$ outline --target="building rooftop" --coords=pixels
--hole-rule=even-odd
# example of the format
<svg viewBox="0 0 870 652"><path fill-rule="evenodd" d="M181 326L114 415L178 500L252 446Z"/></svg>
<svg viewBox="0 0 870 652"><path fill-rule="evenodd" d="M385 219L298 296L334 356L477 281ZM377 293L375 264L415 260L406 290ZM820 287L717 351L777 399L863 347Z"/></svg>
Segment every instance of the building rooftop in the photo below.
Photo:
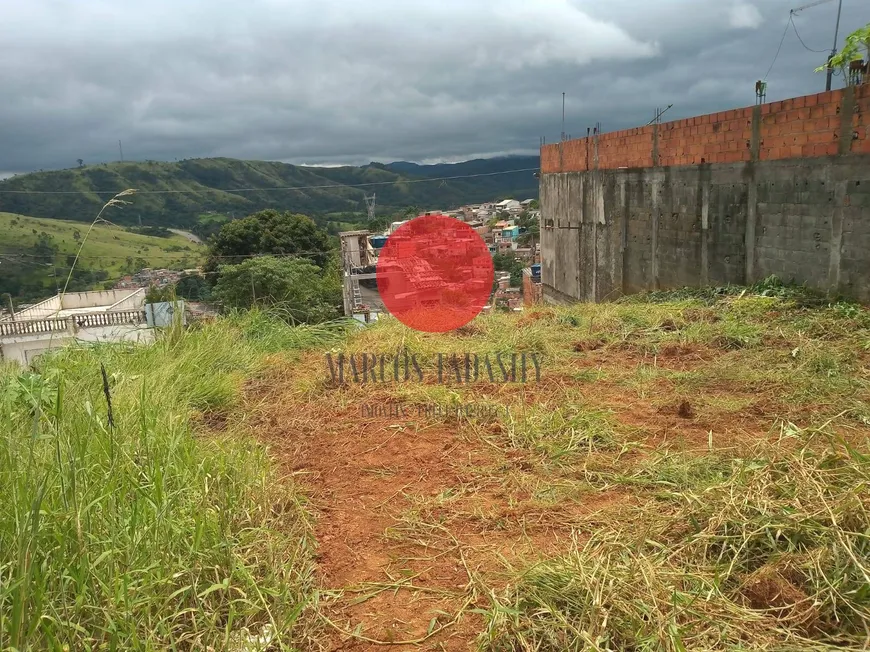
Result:
<svg viewBox="0 0 870 652"><path fill-rule="evenodd" d="M131 289L119 289L84 292L71 292L55 296L16 312L13 320L19 321L62 318L74 315L107 312L114 310L129 310L140 309L144 305L146 290L141 287ZM11 314L0 318L0 321L13 321Z"/></svg>

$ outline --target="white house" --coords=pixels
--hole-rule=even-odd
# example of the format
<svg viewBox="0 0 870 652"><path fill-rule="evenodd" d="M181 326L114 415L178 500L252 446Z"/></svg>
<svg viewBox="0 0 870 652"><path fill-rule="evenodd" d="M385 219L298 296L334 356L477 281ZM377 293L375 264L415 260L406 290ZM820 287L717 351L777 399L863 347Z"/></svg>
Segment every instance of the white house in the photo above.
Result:
<svg viewBox="0 0 870 652"><path fill-rule="evenodd" d="M12 315L7 315L0 320L0 356L5 360L14 360L24 365L30 364L36 356L48 349L58 348L74 341L98 342L103 341L127 341L145 343L153 341L155 332L149 327L155 325L155 314L158 322L166 322L166 311L154 311L155 307L164 305L147 306L152 309L150 316L146 313L145 299L146 289L140 288L72 293L55 296Z"/></svg>
<svg viewBox="0 0 870 652"><path fill-rule="evenodd" d="M512 199L506 199L497 203L495 206L497 211L505 211L509 212L513 214L517 214L522 212L523 208L520 202L516 200Z"/></svg>

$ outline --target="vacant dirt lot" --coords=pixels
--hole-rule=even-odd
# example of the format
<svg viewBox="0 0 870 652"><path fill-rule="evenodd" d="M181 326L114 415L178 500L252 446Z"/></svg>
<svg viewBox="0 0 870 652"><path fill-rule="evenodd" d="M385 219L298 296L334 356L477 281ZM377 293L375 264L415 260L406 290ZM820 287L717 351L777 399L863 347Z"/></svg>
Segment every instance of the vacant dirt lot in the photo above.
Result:
<svg viewBox="0 0 870 652"><path fill-rule="evenodd" d="M247 392L251 429L312 499L319 593L312 608L323 624L325 649L513 650L612 649L724 649L741 645L754 649L866 644L870 618L868 449L870 418L870 315L856 306L809 304L802 295L783 291L775 296L671 296L668 301L578 306L480 318L457 333L440 336L411 332L390 319L353 337L332 355L413 353L422 361L423 382L332 381L323 351L311 351L292 363L278 363ZM437 382L437 352L486 354L536 352L545 356L540 383Z"/></svg>

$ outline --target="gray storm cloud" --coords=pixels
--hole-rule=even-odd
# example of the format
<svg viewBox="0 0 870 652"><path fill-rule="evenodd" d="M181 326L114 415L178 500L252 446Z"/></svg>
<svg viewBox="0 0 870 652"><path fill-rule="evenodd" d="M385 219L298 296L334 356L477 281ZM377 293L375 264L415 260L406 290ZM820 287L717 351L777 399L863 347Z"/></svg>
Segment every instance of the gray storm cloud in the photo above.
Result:
<svg viewBox="0 0 870 652"><path fill-rule="evenodd" d="M227 156L313 163L360 163L372 160L456 160L478 155L535 151L540 137L559 138L562 90L567 93L567 131L577 135L598 121L607 131L645 123L656 107L673 103L672 118L753 103L753 86L772 61L792 4L775 0L572 1L568 0L315 1L303 0L152 0L146 3L93 0L0 0L0 90L0 170L23 171L118 159L117 140L124 142L125 158L169 160L199 156ZM790 32L770 77L769 100L821 90L824 76L811 72L826 55L808 52ZM815 49L831 48L836 1L798 14L796 23L806 44ZM870 20L865 0L845 0L841 35Z"/></svg>

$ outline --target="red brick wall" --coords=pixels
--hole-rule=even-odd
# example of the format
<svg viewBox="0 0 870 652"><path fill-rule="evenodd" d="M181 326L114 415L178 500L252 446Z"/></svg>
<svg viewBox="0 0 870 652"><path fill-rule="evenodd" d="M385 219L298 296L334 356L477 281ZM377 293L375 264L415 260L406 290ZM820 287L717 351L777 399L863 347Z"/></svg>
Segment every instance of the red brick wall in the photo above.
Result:
<svg viewBox="0 0 870 652"><path fill-rule="evenodd" d="M841 125L840 115L842 91L832 91L817 95L795 98L763 106L761 122L761 146L760 157L768 159L833 155L837 154L839 149L839 133Z"/></svg>
<svg viewBox="0 0 870 652"><path fill-rule="evenodd" d="M750 160L750 142L752 131L752 107L695 117L673 122L664 123L659 126L659 164L663 166L708 163L728 163Z"/></svg>
<svg viewBox="0 0 870 652"><path fill-rule="evenodd" d="M870 82L865 82L856 94L856 101L853 114L852 125L853 132L858 132L858 139L853 141L851 145L851 152L856 153L870 153Z"/></svg>
<svg viewBox="0 0 870 652"><path fill-rule="evenodd" d="M600 135L598 145L599 167L607 169L622 167L648 167L653 165L652 159L653 127L649 126L604 134Z"/></svg>
<svg viewBox="0 0 870 652"><path fill-rule="evenodd" d="M542 287L540 283L533 283L530 275L525 273L523 275L522 293L523 295L523 304L526 306L530 306L538 304L542 302Z"/></svg>
<svg viewBox="0 0 870 652"><path fill-rule="evenodd" d="M849 144L844 148L851 153L870 153L870 82L855 88L854 106L850 129L843 130L841 115L845 93L842 89L765 104L759 108L759 127L758 160L767 160L834 155L840 152L840 138L849 138ZM660 124L658 128L658 165L664 166L751 161L754 107L746 107ZM650 126L602 134L598 138L598 169L610 169L625 167L652 167L656 141L655 127ZM541 168L543 173L583 171L595 168L595 137L567 141L561 144L544 145L541 149Z"/></svg>

